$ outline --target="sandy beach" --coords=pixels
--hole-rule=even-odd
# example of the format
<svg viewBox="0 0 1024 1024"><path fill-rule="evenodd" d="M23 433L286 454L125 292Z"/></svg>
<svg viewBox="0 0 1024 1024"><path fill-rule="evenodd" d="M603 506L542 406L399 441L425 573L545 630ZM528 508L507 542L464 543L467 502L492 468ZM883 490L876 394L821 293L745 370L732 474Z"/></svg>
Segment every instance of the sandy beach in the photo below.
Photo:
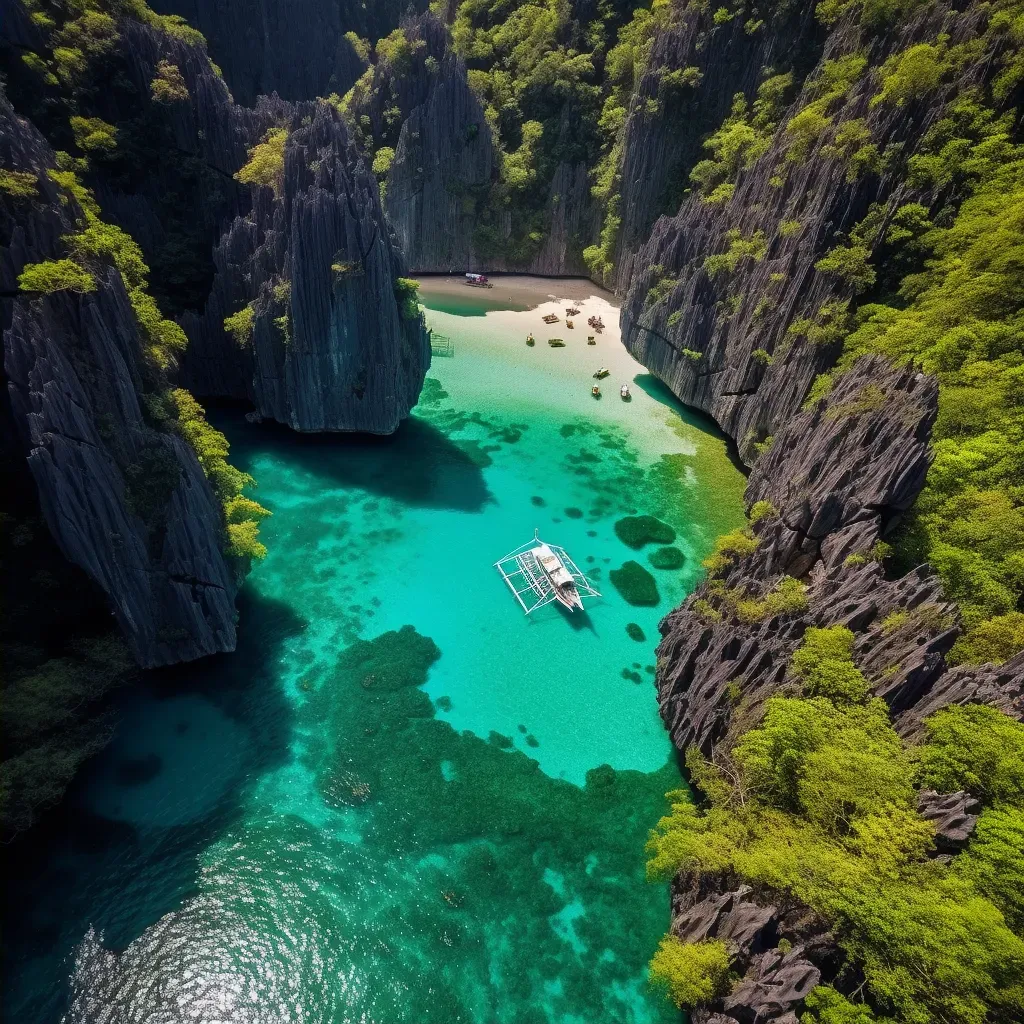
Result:
<svg viewBox="0 0 1024 1024"><path fill-rule="evenodd" d="M478 288L467 285L464 275L428 275L416 275L421 287L421 295L429 294L435 298L445 297L478 302L490 309L509 308L525 310L555 299L584 301L587 297L597 296L611 303L615 302L614 295L585 278L542 278L519 275L488 275L492 288Z"/></svg>

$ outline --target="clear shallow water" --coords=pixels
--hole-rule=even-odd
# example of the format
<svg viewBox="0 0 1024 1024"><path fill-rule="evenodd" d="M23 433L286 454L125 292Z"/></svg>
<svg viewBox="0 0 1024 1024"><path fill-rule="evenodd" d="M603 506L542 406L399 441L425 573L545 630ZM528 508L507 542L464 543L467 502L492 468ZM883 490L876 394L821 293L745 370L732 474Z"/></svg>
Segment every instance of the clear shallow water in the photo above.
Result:
<svg viewBox="0 0 1024 1024"><path fill-rule="evenodd" d="M657 715L652 682L657 620L691 588L713 537L740 521L743 479L727 459L723 441L681 413L620 347L613 327L588 348L585 330L549 332L539 317L549 309L465 311L449 293L433 304L424 286L431 326L455 340L455 358L435 360L417 415L392 438L305 438L220 413L236 459L260 480L259 499L275 513L263 528L270 554L251 576L241 599L241 641L238 653L155 675L146 689L124 695L121 731L19 862L17 893L8 895L6 1008L17 1020L58 1020L72 992L71 1021L581 1022L671 1021L677 1017L645 981L645 965L667 921L666 891L643 880L643 841L679 778ZM550 608L525 618L491 565L533 533L566 547L603 593L581 617ZM676 529L683 570L653 570L660 599L656 607L630 607L609 582L608 573L630 558L646 565L653 546L633 552L614 535L614 521L633 512L657 515ZM595 311L611 326L618 316L602 299L587 298L578 324ZM590 397L591 373L600 364L612 369L600 401ZM632 403L617 398L621 381L634 381ZM583 284L550 283L580 299ZM567 339L564 350L547 347L549 335ZM629 622L641 627L643 642L626 633Z"/></svg>

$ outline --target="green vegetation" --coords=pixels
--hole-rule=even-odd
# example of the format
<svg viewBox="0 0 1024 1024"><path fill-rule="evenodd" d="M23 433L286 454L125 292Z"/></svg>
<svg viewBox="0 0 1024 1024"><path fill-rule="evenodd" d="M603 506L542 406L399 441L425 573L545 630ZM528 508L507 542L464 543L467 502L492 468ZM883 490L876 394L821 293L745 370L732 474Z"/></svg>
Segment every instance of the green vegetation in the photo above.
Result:
<svg viewBox="0 0 1024 1024"><path fill-rule="evenodd" d="M685 943L668 934L662 941L650 964L650 978L656 984L666 987L670 996L677 1006L689 1009L707 1002L724 991L730 960L730 956L725 943L719 940L706 940L694 943Z"/></svg>
<svg viewBox="0 0 1024 1024"><path fill-rule="evenodd" d="M248 162L233 175L235 179L246 184L271 188L278 199L283 196L284 176L284 155L289 133L288 128L278 127L269 130L261 142L248 151Z"/></svg>
<svg viewBox="0 0 1024 1024"><path fill-rule="evenodd" d="M732 565L736 559L750 554L757 548L759 541L748 527L744 527L719 536L716 540L712 554L701 563L712 577L719 574Z"/></svg>
<svg viewBox="0 0 1024 1024"><path fill-rule="evenodd" d="M394 286L394 292L399 305L400 315L407 320L414 320L420 317L418 296L419 282L409 278L396 278Z"/></svg>
<svg viewBox="0 0 1024 1024"><path fill-rule="evenodd" d="M690 180L697 185L708 202L717 203L730 199L740 171L750 167L767 152L793 84L792 73L770 75L759 85L756 98L751 108L742 92L734 95L732 110L720 128L711 135L703 145L712 156L697 163L690 172Z"/></svg>
<svg viewBox="0 0 1024 1024"><path fill-rule="evenodd" d="M870 1024L876 1013L899 1024L979 1023L1017 1018L1024 1009L1019 979L1024 962L1024 942L1007 927L1018 919L1024 862L1019 841L1021 800L1024 795L1024 727L996 710L971 705L946 709L928 720L926 741L918 748L908 748L891 727L885 702L868 697L865 681L852 660L853 635L842 627L810 630L793 658L792 673L805 690L802 697L771 697L761 720L717 753L713 764L692 750L686 760L705 805L698 809L683 790L669 794L671 809L650 836L648 870L652 877L666 877L679 870L733 877L788 894L808 906L830 926L867 1003L854 1003L825 985L807 999L805 1024ZM947 864L930 858L934 827L915 812L916 786L931 785L945 792L966 786L986 803L975 839ZM694 950L681 957L668 940L669 956L659 950L651 969L668 985L674 977L689 1006L709 1000L728 964L720 958L704 971L704 953Z"/></svg>
<svg viewBox="0 0 1024 1024"><path fill-rule="evenodd" d="M649 543L664 545L672 544L676 538L675 529L653 516L642 515L640 516L627 516L616 521L614 528L619 539L630 548L639 549Z"/></svg>
<svg viewBox="0 0 1024 1024"><path fill-rule="evenodd" d="M36 198L38 194L37 176L33 173L13 171L5 169L0 169L0 191L6 195L15 198Z"/></svg>
<svg viewBox="0 0 1024 1024"><path fill-rule="evenodd" d="M738 229L730 229L727 235L728 247L725 252L706 257L703 264L705 272L714 277L721 274L734 272L747 261L759 262L767 255L768 247L764 232L759 230L749 237L744 237Z"/></svg>
<svg viewBox="0 0 1024 1024"><path fill-rule="evenodd" d="M1019 609L1024 598L1024 461L1024 424L1017 396L1021 365L1023 293L1017 268L1024 255L1024 152L1007 139L1004 126L966 96L924 148L916 173L932 175L929 149L943 160L952 147L961 153L956 163L969 178L968 194L954 219L912 235L928 255L923 269L904 278L892 305L866 305L860 312L860 326L847 338L842 367L863 353L880 352L899 365L912 359L940 380L939 413L933 436L935 459L923 491L897 541L896 553L902 565L930 563L941 576L947 594L959 603L968 630L952 652L953 659L973 663L1002 660L1024 647L1024 620Z"/></svg>
<svg viewBox="0 0 1024 1024"><path fill-rule="evenodd" d="M178 66L166 60L162 60L157 63L156 73L151 83L151 97L156 102L166 104L188 101L190 96L187 86Z"/></svg>
<svg viewBox="0 0 1024 1024"><path fill-rule="evenodd" d="M21 291L49 294L61 291L73 291L80 294L96 290L96 281L92 274L68 258L25 265L18 278L18 284Z"/></svg>
<svg viewBox="0 0 1024 1024"><path fill-rule="evenodd" d="M256 313L254 305L250 303L237 312L226 317L223 322L224 329L231 335L238 348L246 348L250 345L254 328Z"/></svg>
<svg viewBox="0 0 1024 1024"><path fill-rule="evenodd" d="M628 636L635 641L641 643L646 641L646 636L642 628L637 623L629 622L625 627Z"/></svg>
<svg viewBox="0 0 1024 1024"><path fill-rule="evenodd" d="M100 118L87 118L79 116L74 116L70 119L75 145L85 153L107 152L116 148L117 144L117 129Z"/></svg>

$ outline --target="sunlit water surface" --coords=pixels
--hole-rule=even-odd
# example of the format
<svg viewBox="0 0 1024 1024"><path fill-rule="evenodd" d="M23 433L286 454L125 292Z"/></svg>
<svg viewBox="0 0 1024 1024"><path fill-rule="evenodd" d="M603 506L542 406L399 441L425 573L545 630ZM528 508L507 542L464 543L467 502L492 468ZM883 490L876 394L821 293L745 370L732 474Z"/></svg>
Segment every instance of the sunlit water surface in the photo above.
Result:
<svg viewBox="0 0 1024 1024"><path fill-rule="evenodd" d="M493 292L424 293L430 325L454 342L455 357L436 358L415 416L392 438L302 437L222 411L211 416L231 438L234 460L259 479L258 499L274 513L262 529L270 552L242 591L239 652L151 676L148 685L123 696L119 733L20 858L8 901L6 1008L12 1020L96 1022L480 1022L595 1024L676 1020L673 1010L646 982L646 964L667 922L667 890L644 879L644 840L680 777L657 713L653 683L657 622L692 586L714 536L740 522L742 482L720 438L682 411L619 345L616 311L585 282L542 282L560 296L536 309L502 295L500 280ZM571 617L552 606L525 617L491 565L535 531L568 550L603 594ZM674 527L683 569L655 569L648 560L657 546L631 550L614 533L619 517L652 514ZM658 605L632 607L609 581L609 573L631 558L647 566L657 582ZM540 320L574 298L582 310L572 331ZM588 347L586 318L594 313L610 327ZM599 400L589 394L597 366L612 369ZM618 398L622 381L632 383L632 402Z"/></svg>

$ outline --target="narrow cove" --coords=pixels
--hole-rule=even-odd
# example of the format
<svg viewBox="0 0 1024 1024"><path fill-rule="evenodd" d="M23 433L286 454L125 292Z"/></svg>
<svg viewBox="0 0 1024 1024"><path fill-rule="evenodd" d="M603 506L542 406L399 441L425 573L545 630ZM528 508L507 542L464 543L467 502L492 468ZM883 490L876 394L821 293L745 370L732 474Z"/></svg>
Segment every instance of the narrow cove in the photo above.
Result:
<svg viewBox="0 0 1024 1024"><path fill-rule="evenodd" d="M668 891L644 880L644 840L680 777L652 690L658 620L693 588L713 538L741 523L743 478L729 460L724 439L681 408L619 345L617 309L588 282L499 278L490 292L427 278L420 289L430 327L453 342L455 357L435 359L415 415L391 438L304 437L221 410L210 415L231 440L233 459L260 481L258 498L273 514L262 530L270 553L245 584L239 652L161 673L120 702L116 741L87 771L58 813L79 823L36 840L37 864L25 877L25 911L8 917L25 941L10 959L6 1009L24 1020L58 1020L70 996L54 979L72 976L70 1021L92 1022L115 1004L126 1021L598 1022L672 1021L678 1013L646 983L646 964L664 929ZM571 553L604 595L574 617L550 607L525 618L491 565L536 530ZM673 528L683 568L654 568L655 543L632 549L617 536L615 522L633 515L654 515ZM631 606L608 577L629 560L642 564L657 582L657 605ZM589 393L598 365L611 369L599 400ZM590 315L600 315L608 327L588 346ZM84 821L89 842L63 840ZM619 401L620 383L630 382L633 400ZM567 330L565 307L582 310Z"/></svg>

